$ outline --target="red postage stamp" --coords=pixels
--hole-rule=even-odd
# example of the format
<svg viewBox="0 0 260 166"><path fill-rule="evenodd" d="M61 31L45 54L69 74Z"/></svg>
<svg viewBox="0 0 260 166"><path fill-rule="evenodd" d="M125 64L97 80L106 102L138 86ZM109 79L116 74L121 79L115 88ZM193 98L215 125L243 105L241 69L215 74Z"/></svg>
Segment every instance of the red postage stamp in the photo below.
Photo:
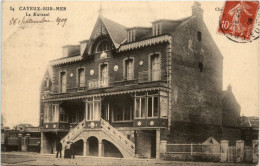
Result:
<svg viewBox="0 0 260 166"><path fill-rule="evenodd" d="M247 41L251 39L252 32L254 28L255 21L257 16L259 2L257 1L226 1L224 7L220 21L218 32L223 34L233 39L238 39Z"/></svg>

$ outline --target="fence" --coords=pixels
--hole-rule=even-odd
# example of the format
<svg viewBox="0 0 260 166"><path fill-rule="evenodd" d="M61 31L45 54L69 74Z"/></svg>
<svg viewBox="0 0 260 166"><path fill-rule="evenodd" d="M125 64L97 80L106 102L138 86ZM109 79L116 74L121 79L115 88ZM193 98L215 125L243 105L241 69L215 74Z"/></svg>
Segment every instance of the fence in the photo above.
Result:
<svg viewBox="0 0 260 166"><path fill-rule="evenodd" d="M244 146L244 141L240 140L236 141L236 146L228 146L228 141L224 141L219 144L220 143L208 144L170 144L164 143L164 146L161 141L161 146L164 151L163 155L165 159L176 160L205 161L215 161L228 162L232 163L237 162L257 163L258 161L258 140L254 140L252 143L252 146Z"/></svg>
<svg viewBox="0 0 260 166"><path fill-rule="evenodd" d="M220 145L212 144L167 144L166 147L166 153L172 153L196 155L220 155Z"/></svg>

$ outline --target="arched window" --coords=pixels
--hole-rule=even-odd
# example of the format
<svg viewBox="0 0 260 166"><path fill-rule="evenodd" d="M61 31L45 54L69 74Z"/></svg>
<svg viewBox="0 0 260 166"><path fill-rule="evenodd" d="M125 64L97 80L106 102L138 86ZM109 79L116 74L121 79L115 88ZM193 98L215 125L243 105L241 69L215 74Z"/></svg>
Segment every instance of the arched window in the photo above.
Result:
<svg viewBox="0 0 260 166"><path fill-rule="evenodd" d="M97 45L96 52L97 53L110 50L110 42L107 40L101 40L103 41L99 41L101 42Z"/></svg>

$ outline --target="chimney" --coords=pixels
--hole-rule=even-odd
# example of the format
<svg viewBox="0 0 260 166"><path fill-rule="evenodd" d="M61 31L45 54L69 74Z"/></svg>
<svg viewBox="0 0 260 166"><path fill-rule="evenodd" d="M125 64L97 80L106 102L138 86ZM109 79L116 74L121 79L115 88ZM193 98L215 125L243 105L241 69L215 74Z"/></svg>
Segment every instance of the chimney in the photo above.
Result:
<svg viewBox="0 0 260 166"><path fill-rule="evenodd" d="M63 46L62 49L62 56L63 58L68 57L75 56L80 54L80 46L78 45L65 45L67 46Z"/></svg>
<svg viewBox="0 0 260 166"><path fill-rule="evenodd" d="M87 46L87 44L88 40L86 40L78 42L80 43L80 55L84 55L83 54Z"/></svg>
<svg viewBox="0 0 260 166"><path fill-rule="evenodd" d="M227 91L232 92L232 86L229 84L227 88Z"/></svg>
<svg viewBox="0 0 260 166"><path fill-rule="evenodd" d="M192 16L194 16L198 18L203 19L203 9L201 7L201 3L200 3L196 1L195 1L192 7Z"/></svg>

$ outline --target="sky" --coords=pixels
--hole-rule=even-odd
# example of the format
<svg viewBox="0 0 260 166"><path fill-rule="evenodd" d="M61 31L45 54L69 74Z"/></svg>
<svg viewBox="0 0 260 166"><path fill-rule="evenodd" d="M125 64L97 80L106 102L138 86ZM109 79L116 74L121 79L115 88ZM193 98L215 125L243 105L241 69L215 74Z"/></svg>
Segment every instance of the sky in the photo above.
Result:
<svg viewBox="0 0 260 166"><path fill-rule="evenodd" d="M39 124L39 111L40 85L49 60L60 58L62 53L61 46L69 44L76 44L80 41L88 39L92 31L99 13L100 2L18 2L8 2L2 2L2 79L1 110L6 122L5 126L11 127L20 123L29 123L36 126ZM223 90L226 90L228 83L232 85L233 92L238 102L241 106L241 115L252 116L258 116L258 64L259 40L248 43L236 43L231 41L224 36L217 33L218 23L222 11L216 11L215 8L223 8L224 1L212 2L202 1L201 6L204 11L204 20L214 40L222 53L224 57L223 84ZM139 2L112 2L102 1L102 12L103 16L128 27L137 26L151 26L151 22L158 19L178 19L192 15L191 12L192 1L178 2L169 1L163 2L151 2L147 1ZM19 10L19 7L36 7L34 6L47 7L66 7L66 11L48 11L39 13L50 13L46 18L54 22L40 24L10 25L10 21L14 18L22 19L26 14L31 14L35 11ZM63 19L67 19L65 25L61 24L57 25L57 18ZM35 18L43 18L41 17L32 17ZM14 8L14 11L9 9Z"/></svg>

